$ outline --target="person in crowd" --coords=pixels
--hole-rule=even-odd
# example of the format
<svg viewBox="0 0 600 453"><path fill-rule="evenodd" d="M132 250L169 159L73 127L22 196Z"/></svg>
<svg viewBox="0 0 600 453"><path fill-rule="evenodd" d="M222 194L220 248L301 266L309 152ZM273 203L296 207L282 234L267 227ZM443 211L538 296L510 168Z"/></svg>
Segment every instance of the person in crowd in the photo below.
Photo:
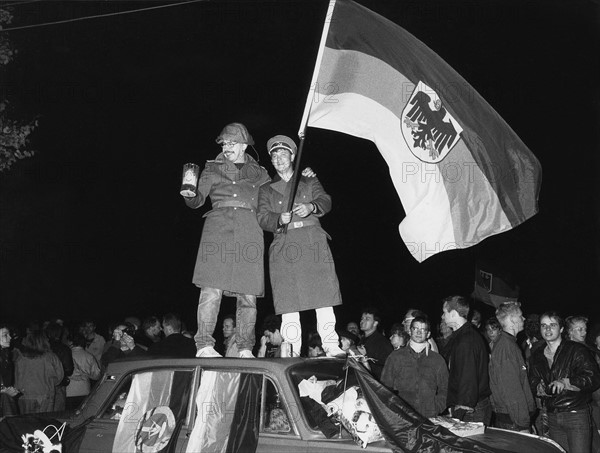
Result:
<svg viewBox="0 0 600 453"><path fill-rule="evenodd" d="M482 315L480 311L476 309L472 309L471 312L470 317L470 321L476 328L476 329L480 330L482 326Z"/></svg>
<svg viewBox="0 0 600 453"><path fill-rule="evenodd" d="M136 341L139 346L147 349L154 344L160 342L164 337L163 332L163 328L159 319L155 316L150 316L145 318L142 322L141 333L139 343ZM134 334L134 339L138 338Z"/></svg>
<svg viewBox="0 0 600 453"><path fill-rule="evenodd" d="M431 334L431 327L428 318L417 316L411 322L411 331L409 343L406 347L397 349L390 354L386 361L381 378L381 383L396 392L404 400L425 417L433 417L442 412L446 407L448 376L447 366L442 356L432 350L427 340Z"/></svg>
<svg viewBox="0 0 600 453"><path fill-rule="evenodd" d="M370 362L367 356L357 348L360 343L361 338L353 333L346 330L341 330L343 331L338 331L338 336L340 340L340 344L341 348L347 356L353 357L360 363L370 372L371 368Z"/></svg>
<svg viewBox="0 0 600 453"><path fill-rule="evenodd" d="M413 308L409 308L405 314L402 322L404 329L407 335L410 336L411 332L410 333L410 328L412 321L415 317L428 317L423 311ZM433 338L429 336L428 341L431 348L434 352L439 352L438 346Z"/></svg>
<svg viewBox="0 0 600 453"><path fill-rule="evenodd" d="M439 353L443 355L443 351L447 344L449 339L453 332L442 319L438 325L437 331L437 335L435 340L437 345L438 345Z"/></svg>
<svg viewBox="0 0 600 453"><path fill-rule="evenodd" d="M71 348L62 342L63 327L59 324L55 322L50 322L45 329L50 345L51 350L55 353L61 362L63 367L64 377L57 387L54 400L54 411L62 411L65 409L66 401L66 388L69 383L69 380L74 370L74 365L72 355Z"/></svg>
<svg viewBox="0 0 600 453"><path fill-rule="evenodd" d="M22 394L18 399L19 410L22 415L32 413L48 412L53 411L56 388L62 380L64 376L63 366L58 357L51 350L49 342L44 332L40 331L31 331L22 341L21 350L17 350L15 356L15 386Z"/></svg>
<svg viewBox="0 0 600 453"><path fill-rule="evenodd" d="M236 332L235 315L231 314L226 316L223 320L222 327L224 342L223 354L228 357L236 357L239 355L238 352L236 340Z"/></svg>
<svg viewBox="0 0 600 453"><path fill-rule="evenodd" d="M91 381L97 381L101 376L101 372L100 367L95 357L85 350L86 339L78 332L72 339L72 354L74 365L74 370L70 378L69 384L66 389L66 405L67 409L76 409L90 392L91 388Z"/></svg>
<svg viewBox="0 0 600 453"><path fill-rule="evenodd" d="M489 367L490 388L492 392L492 405L495 415L495 426L501 428L515 431L530 432L531 418L535 411L535 402L529 385L526 365L521 351L516 342L517 334L524 329L524 318L519 302L507 302L500 305L496 311L496 317L502 327L502 331L491 352Z"/></svg>
<svg viewBox="0 0 600 453"><path fill-rule="evenodd" d="M597 364L600 366L600 355L597 349L586 342L587 336L587 330L588 318L580 315L570 316L565 319L565 323L567 334L567 338L572 341L582 344L587 347L592 353ZM592 450L600 452L600 434L598 431L598 426L600 426L600 388L592 392L592 401L591 405L593 422L592 436Z"/></svg>
<svg viewBox="0 0 600 453"><path fill-rule="evenodd" d="M496 341L500 338L502 331L502 327L499 322L497 318L495 316L488 318L485 322L484 326L485 332L485 338L488 340L489 350L492 351Z"/></svg>
<svg viewBox="0 0 600 453"><path fill-rule="evenodd" d="M271 314L266 316L262 325L262 329L263 334L260 340L260 346L257 355L259 357L281 357L281 346L284 341L280 331L281 324L281 320L277 315ZM292 355L298 355L298 351L292 351Z"/></svg>
<svg viewBox="0 0 600 453"><path fill-rule="evenodd" d="M394 349L394 350L398 349L407 345L410 339L410 335L405 331L403 323L396 323L391 326L390 332L390 336L389 340Z"/></svg>
<svg viewBox="0 0 600 453"><path fill-rule="evenodd" d="M600 370L590 350L583 345L563 338L564 320L557 312L551 311L541 314L540 323L541 335L546 345L533 350L530 361L529 380L532 391L541 398L546 409L549 427L549 436L569 452L583 452L588 453L592 451L592 426L590 405L593 391L600 387Z"/></svg>
<svg viewBox="0 0 600 453"><path fill-rule="evenodd" d="M377 330L381 320L379 310L373 307L363 309L360 323L360 327L364 336L358 349L361 355L367 356L370 362L371 371L374 377L379 381L386 359L393 350L392 344Z"/></svg>
<svg viewBox="0 0 600 453"><path fill-rule="evenodd" d="M534 347L538 347L544 343L540 341L540 330L539 326L540 322L539 314L530 314L526 316L524 327L525 338L521 344L521 348L526 362L528 362L532 351Z"/></svg>
<svg viewBox="0 0 600 453"><path fill-rule="evenodd" d="M198 330L195 337L198 357L217 357L221 356L214 348L215 344L214 333L223 294L237 297L236 324L238 328L236 339L240 357L251 357L255 341L256 305L257 297L263 297L264 290L263 234L256 217L259 187L270 179L266 170L246 153L247 146L255 143L244 124L232 123L225 126L215 141L222 147L222 151L214 161L208 161L198 181L196 196L184 197L186 205L195 209L204 205L209 197L213 207L206 215L192 283L201 288L197 312Z"/></svg>
<svg viewBox="0 0 600 453"><path fill-rule="evenodd" d="M470 308L469 302L462 296L455 295L443 299L443 320L454 332L444 350L445 357L449 370L447 405L449 414L453 417L465 421L482 422L488 426L491 418L491 411L488 362L488 351L484 339L474 325L467 321Z"/></svg>
<svg viewBox="0 0 600 453"><path fill-rule="evenodd" d="M308 357L323 357L327 355L323 349L322 341L320 335L316 332L311 332L308 337L307 354Z"/></svg>
<svg viewBox="0 0 600 453"><path fill-rule="evenodd" d="M352 333L356 335L359 339L362 338L362 334L359 327L358 323L357 323L353 321L347 323L346 328L347 331Z"/></svg>
<svg viewBox="0 0 600 453"><path fill-rule="evenodd" d="M300 319L300 312L314 309L316 314L317 330L323 342L323 348L327 355L334 356L342 353L338 345L339 340L335 331L336 319L333 307L343 303L331 251L328 244L328 235L321 226L320 219L331 210L332 201L317 177L308 177L300 175L292 211L287 211L291 196L294 171L294 164L297 148L295 142L287 136L277 135L268 140L267 149L277 173L271 182L262 185L259 192L258 221L263 230L273 233L274 237L269 250L269 270L275 313L282 316L281 332L286 342L291 343L295 351L302 351L302 329Z"/></svg>
<svg viewBox="0 0 600 453"><path fill-rule="evenodd" d="M150 345L147 351L149 355L159 356L157 355L176 357L187 357L191 358L195 357L196 351L195 342L191 339L186 337L181 333L182 325L181 319L179 315L175 313L168 313L163 316L161 332L164 332L164 338Z"/></svg>
<svg viewBox="0 0 600 453"><path fill-rule="evenodd" d="M133 336L135 333L135 329L133 325L129 323L120 323L114 330L111 345L101 358L100 365L104 371L108 365L108 364L119 358L128 357L143 356L148 352L135 343Z"/></svg>
<svg viewBox="0 0 600 453"><path fill-rule="evenodd" d="M86 350L92 354L96 359L100 363L106 341L101 335L96 332L96 323L90 320L86 320L81 323L79 330L83 335L86 339Z"/></svg>
<svg viewBox="0 0 600 453"><path fill-rule="evenodd" d="M569 340L581 343L586 343L587 330L588 318L584 316L579 315L575 316L570 316L565 319L567 337Z"/></svg>
<svg viewBox="0 0 600 453"><path fill-rule="evenodd" d="M14 387L14 365L12 357L10 327L6 324L0 324L0 417L18 415L17 403L15 397L19 394L18 390Z"/></svg>

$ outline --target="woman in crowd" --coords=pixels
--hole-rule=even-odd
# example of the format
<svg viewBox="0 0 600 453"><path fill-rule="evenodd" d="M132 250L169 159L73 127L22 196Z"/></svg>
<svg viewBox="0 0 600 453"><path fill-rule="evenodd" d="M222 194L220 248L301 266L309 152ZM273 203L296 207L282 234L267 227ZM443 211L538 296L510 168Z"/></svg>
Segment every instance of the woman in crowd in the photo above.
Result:
<svg viewBox="0 0 600 453"><path fill-rule="evenodd" d="M69 384L66 390L67 400L67 409L76 409L90 392L91 388L91 380L98 380L101 375L100 368L94 356L85 350L86 341L82 334L77 333L72 340L72 353L74 365L74 371L70 378Z"/></svg>
<svg viewBox="0 0 600 453"><path fill-rule="evenodd" d="M15 349L15 386L22 394L17 401L21 414L47 412L53 409L56 387L62 380L64 376L63 366L58 357L51 350L49 342L43 331L30 331L22 342L20 350Z"/></svg>
<svg viewBox="0 0 600 453"><path fill-rule="evenodd" d="M18 414L17 405L15 397L19 393L14 387L14 365L12 359L12 352L10 348L11 339L10 328L6 325L0 323L0 417Z"/></svg>
<svg viewBox="0 0 600 453"><path fill-rule="evenodd" d="M390 337L390 341L395 350L396 350L407 345L410 340L410 335L406 332L402 323L396 323L392 325L390 332L391 333Z"/></svg>

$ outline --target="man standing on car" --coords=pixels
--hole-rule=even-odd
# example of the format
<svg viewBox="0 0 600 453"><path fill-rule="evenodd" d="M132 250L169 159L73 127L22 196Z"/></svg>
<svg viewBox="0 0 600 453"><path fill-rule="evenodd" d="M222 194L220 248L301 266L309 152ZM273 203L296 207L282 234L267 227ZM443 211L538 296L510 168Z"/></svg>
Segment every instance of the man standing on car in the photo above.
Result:
<svg viewBox="0 0 600 453"><path fill-rule="evenodd" d="M561 316L551 311L543 314L540 319L541 336L547 345L534 349L530 359L530 368L529 381L533 392L542 399L542 404L546 407L549 426L549 436L570 453L590 453L592 446L592 428L590 404L592 400L592 394L600 385L600 371L596 362L589 349L579 343L563 339L564 322Z"/></svg>
<svg viewBox="0 0 600 453"><path fill-rule="evenodd" d="M194 209L202 207L209 196L213 207L206 215L192 282L201 289L197 313L198 330L195 336L198 357L221 357L214 348L215 340L212 335L215 328L223 294L237 298L236 323L238 327L237 344L240 357L254 357L251 352L255 342L256 299L264 294L263 234L256 217L259 186L270 180L267 171L245 152L248 145L254 145L254 140L242 123L231 123L226 126L215 140L223 149L215 160L208 161L198 180L197 192L194 197L184 197L186 205Z"/></svg>
<svg viewBox="0 0 600 453"><path fill-rule="evenodd" d="M316 177L300 176L292 210L286 211L291 194L294 169L293 165L297 148L293 139L283 135L277 135L268 140L267 149L277 174L270 183L262 185L259 193L258 222L263 229L275 235L269 250L269 267L275 313L282 316L281 332L285 340L293 345L293 355L300 355L302 344L302 332L299 312L314 309L316 314L317 330L322 340L323 349L327 355L332 356L344 353L338 346L339 339L335 329L336 319L333 307L342 303L340 290L334 263L328 243L328 234L323 230L319 219L331 210L332 200Z"/></svg>

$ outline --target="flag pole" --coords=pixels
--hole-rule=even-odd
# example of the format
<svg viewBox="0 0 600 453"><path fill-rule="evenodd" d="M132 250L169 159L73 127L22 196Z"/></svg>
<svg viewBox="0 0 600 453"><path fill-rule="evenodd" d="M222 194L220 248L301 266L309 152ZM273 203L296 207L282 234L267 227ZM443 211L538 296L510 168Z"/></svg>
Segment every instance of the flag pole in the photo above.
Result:
<svg viewBox="0 0 600 453"><path fill-rule="evenodd" d="M317 81L326 41L336 0L330 0L325 19L315 66L304 111L299 130L298 135L300 139L298 150L295 160L294 171L292 178L292 188L286 212L290 212L292 209L299 181L299 172L304 143L306 129L310 112L310 108L317 85ZM283 231L287 233L287 224Z"/></svg>
<svg viewBox="0 0 600 453"><path fill-rule="evenodd" d="M298 134L301 140L303 139L307 125L310 111L311 104L314 99L314 94L317 89L318 77L323 56L326 41L336 1L337 0L330 0L325 19L321 38L314 70L302 118Z"/></svg>

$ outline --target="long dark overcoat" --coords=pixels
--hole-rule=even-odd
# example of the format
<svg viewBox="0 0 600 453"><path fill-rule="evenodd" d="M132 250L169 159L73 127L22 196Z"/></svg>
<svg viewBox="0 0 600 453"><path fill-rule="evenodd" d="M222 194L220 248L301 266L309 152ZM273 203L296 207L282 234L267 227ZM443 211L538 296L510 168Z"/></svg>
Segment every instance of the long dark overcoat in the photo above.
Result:
<svg viewBox="0 0 600 453"><path fill-rule="evenodd" d="M262 167L250 156L246 154L246 162L240 170L220 153L214 161L208 161L199 179L196 197L185 199L187 205L193 208L199 208L209 196L213 208L204 215L205 219L192 282L199 287L210 287L224 290L226 295L244 294L264 296L264 263L263 256L264 246L263 233L257 221L256 215L259 187L270 179L266 170Z"/></svg>
<svg viewBox="0 0 600 453"><path fill-rule="evenodd" d="M298 222L311 223L307 226L290 229L284 234L278 223L279 215L287 209L291 188L291 183L286 182L276 175L271 183L267 183L261 186L259 194L258 221L264 230L274 233L274 239L269 250L269 270L276 314L288 313L338 305L342 303L341 295L332 255L327 240L329 236L320 225L319 218L331 210L331 198L316 177L301 177L294 203L314 203L318 210L305 218L293 215L291 223Z"/></svg>

